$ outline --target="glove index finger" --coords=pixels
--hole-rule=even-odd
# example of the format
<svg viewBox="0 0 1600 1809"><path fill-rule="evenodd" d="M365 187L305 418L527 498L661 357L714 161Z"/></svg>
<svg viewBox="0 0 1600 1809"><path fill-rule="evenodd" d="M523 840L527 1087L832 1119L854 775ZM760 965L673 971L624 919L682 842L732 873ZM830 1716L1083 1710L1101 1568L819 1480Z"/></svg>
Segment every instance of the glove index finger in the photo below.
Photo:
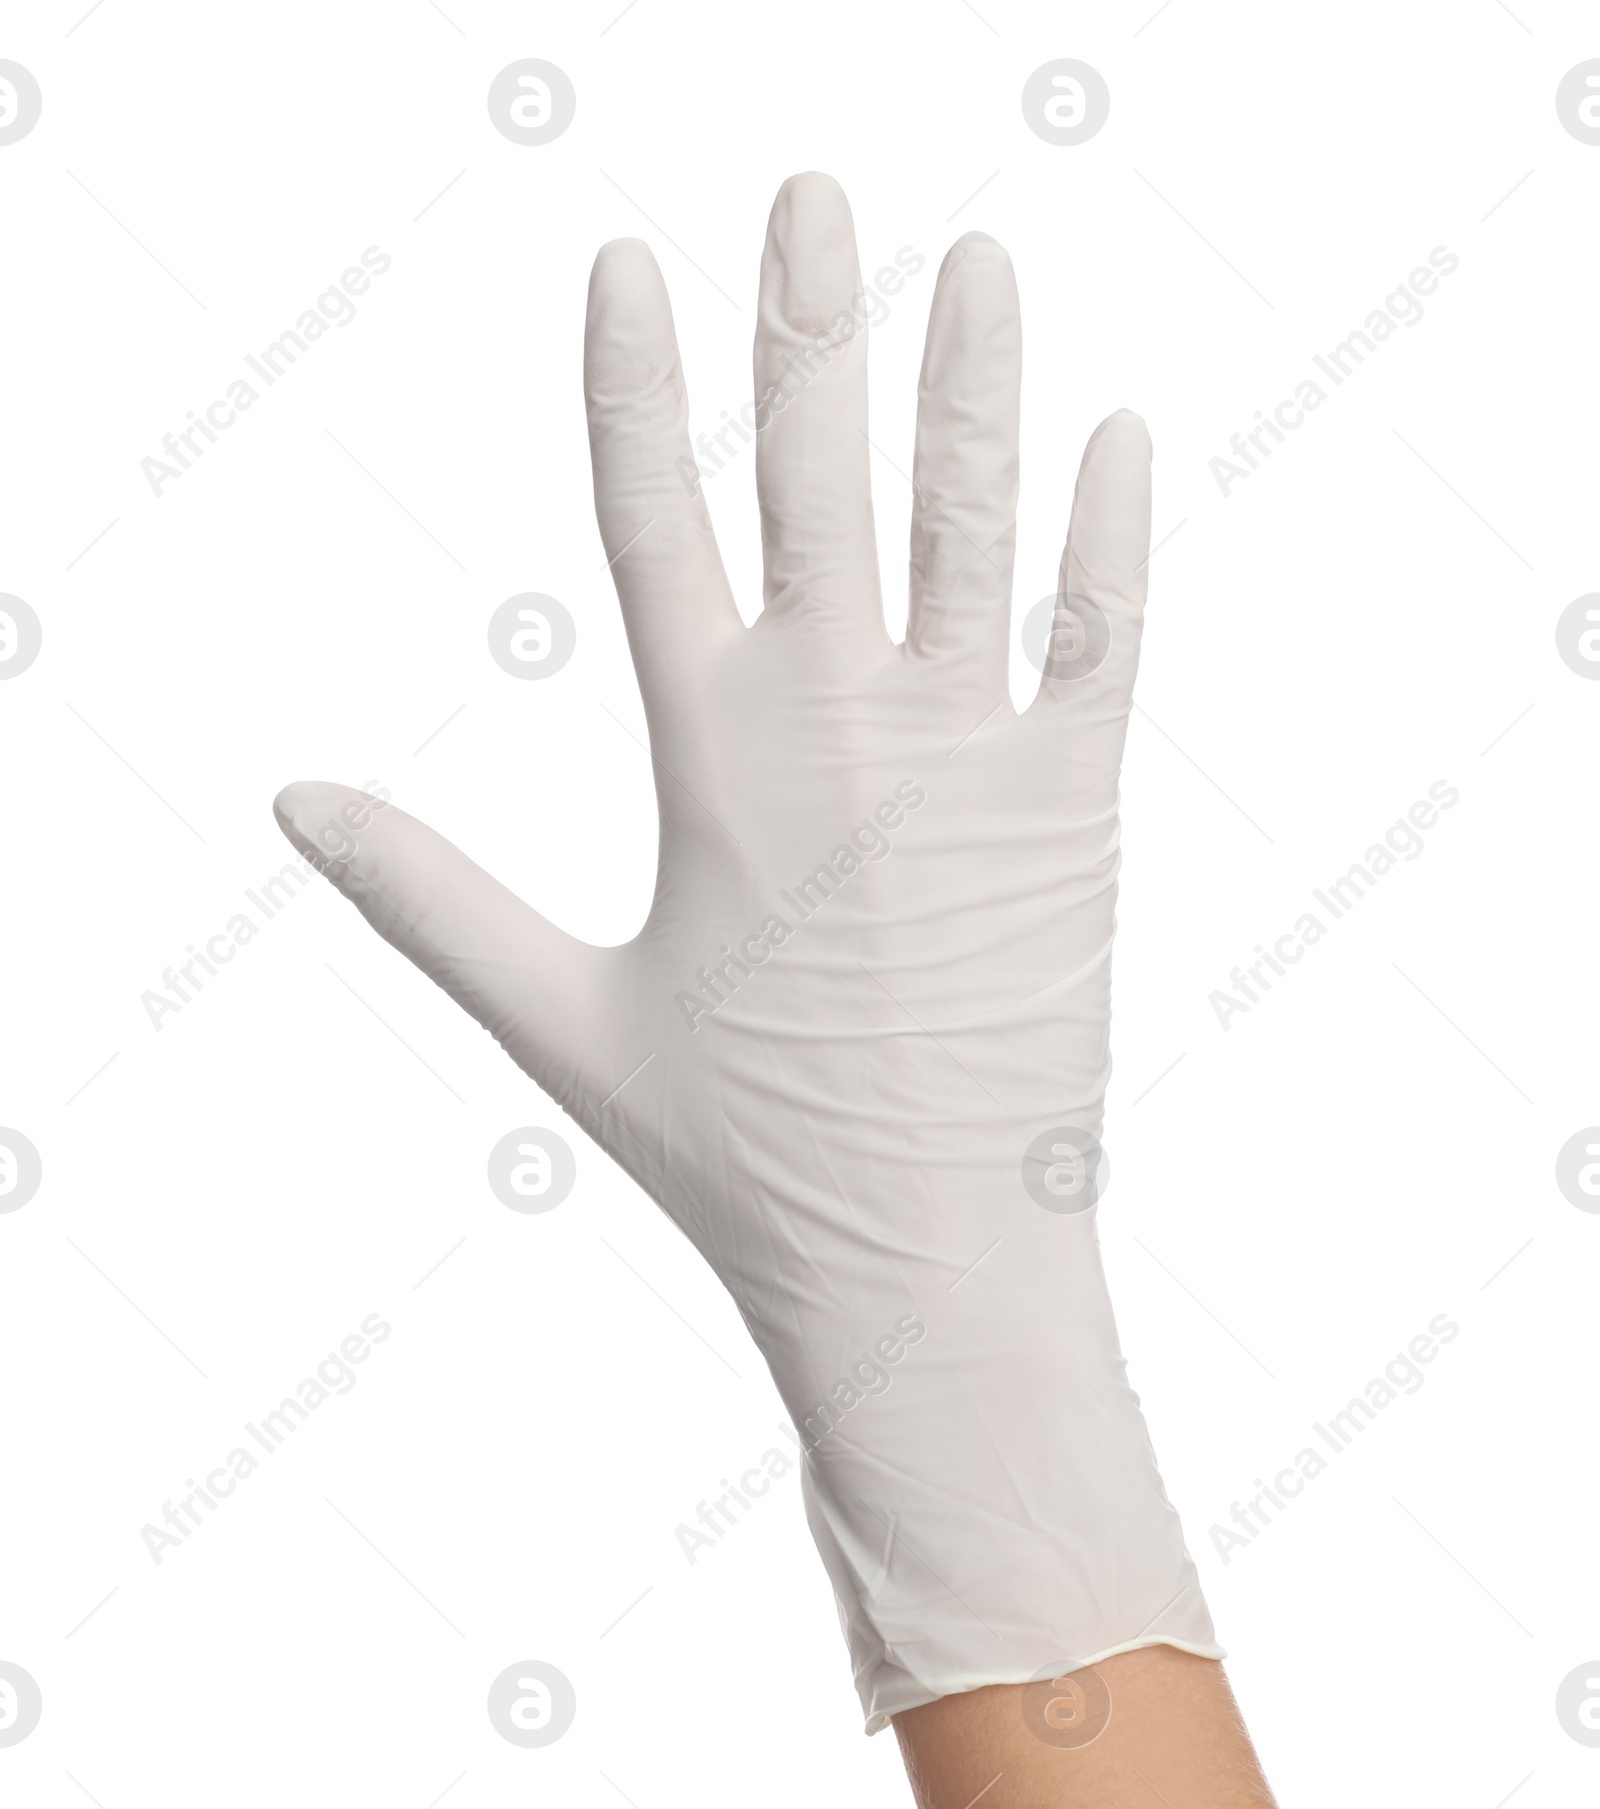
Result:
<svg viewBox="0 0 1600 1809"><path fill-rule="evenodd" d="M584 376L597 519L648 710L654 715L682 691L681 677L702 659L705 639L742 628L714 535L688 431L689 405L670 305L660 270L646 244L622 238L600 248L591 276L586 321Z"/></svg>

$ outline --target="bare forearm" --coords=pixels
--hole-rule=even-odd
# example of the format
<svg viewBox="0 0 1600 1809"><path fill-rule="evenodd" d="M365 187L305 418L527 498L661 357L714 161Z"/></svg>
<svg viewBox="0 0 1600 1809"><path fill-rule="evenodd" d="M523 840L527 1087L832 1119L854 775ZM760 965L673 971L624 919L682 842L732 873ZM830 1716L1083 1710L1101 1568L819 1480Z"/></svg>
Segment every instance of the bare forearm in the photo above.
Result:
<svg viewBox="0 0 1600 1809"><path fill-rule="evenodd" d="M894 1723L919 1809L970 1809L980 1797L986 1809L1178 1809L1273 1809L1273 1799L1220 1663L1161 1645L1115 1656L1062 1683L993 1686L941 1699L894 1716Z"/></svg>

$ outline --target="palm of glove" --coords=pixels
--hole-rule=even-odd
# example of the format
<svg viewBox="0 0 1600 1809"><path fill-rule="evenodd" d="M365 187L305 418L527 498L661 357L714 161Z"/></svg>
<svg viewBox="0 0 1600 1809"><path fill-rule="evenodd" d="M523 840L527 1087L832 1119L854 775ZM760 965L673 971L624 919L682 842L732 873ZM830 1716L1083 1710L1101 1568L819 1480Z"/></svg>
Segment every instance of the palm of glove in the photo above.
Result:
<svg viewBox="0 0 1600 1809"><path fill-rule="evenodd" d="M1030 709L1014 712L1006 681L1021 355L1016 290L1005 252L980 234L958 241L939 273L920 388L908 636L894 646L882 626L870 496L861 287L848 208L832 180L811 175L787 183L775 206L762 268L753 411L767 570L765 612L746 629L731 599L689 453L686 398L666 295L653 259L637 240L606 246L592 277L585 362L598 516L619 589L650 728L662 828L657 892L646 924L631 944L602 951L564 936L423 826L389 809L362 828L357 851L326 869L378 929L445 987L669 1211L718 1269L768 1351L794 1331L801 1274L864 1240L907 1255L981 1249L974 1203L1018 1191L1021 1156L1036 1133L1062 1123L1097 1134L1108 1060L1109 968L1117 860L1117 774L1137 653L1148 530L1148 441L1136 416L1112 416L1086 453L1059 590L1079 618L1098 614L1103 656L1046 676ZM315 826L357 794L306 784L283 793L278 812L296 845L315 852ZM803 1261L793 1240L801 1221L813 1228Z"/></svg>
<svg viewBox="0 0 1600 1809"><path fill-rule="evenodd" d="M850 213L835 183L808 175L779 192L763 258L752 409L765 555L765 611L746 629L735 608L696 485L675 336L659 271L637 241L605 247L591 279L585 370L598 521L616 579L649 726L662 828L657 891L644 929L622 948L592 949L553 927L428 828L339 786L295 785L277 801L284 828L388 939L456 997L682 1227L724 1280L761 1349L809 1454L802 1473L809 1520L840 1605L870 1732L901 1709L986 1683L1027 1681L1150 1643L1220 1655L1117 1345L1088 1197L1043 1198L1022 1170L1030 1146L1098 1133L1108 1064L1109 966L1118 855L1117 778L1138 650L1149 527L1149 445L1138 418L1118 413L1097 429L1083 460L1058 590L1063 640L1030 708L1016 715L1006 685L1021 356L1016 293L1006 254L979 234L958 241L937 278L919 395L908 636L895 647L882 626L868 476L865 345Z"/></svg>

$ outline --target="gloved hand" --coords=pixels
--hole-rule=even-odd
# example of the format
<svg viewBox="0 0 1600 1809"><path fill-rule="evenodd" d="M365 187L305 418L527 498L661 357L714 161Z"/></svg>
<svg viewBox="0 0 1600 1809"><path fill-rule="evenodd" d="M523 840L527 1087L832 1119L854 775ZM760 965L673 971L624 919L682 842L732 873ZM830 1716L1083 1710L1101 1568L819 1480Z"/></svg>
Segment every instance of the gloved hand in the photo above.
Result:
<svg viewBox="0 0 1600 1809"><path fill-rule="evenodd" d="M1051 659L1031 708L1015 713L1007 684L1020 376L1019 304L1007 254L976 232L953 246L938 276L920 385L908 637L893 645L881 617L868 470L866 346L851 215L837 183L814 173L791 179L777 196L763 259L755 349L756 439L766 572L764 613L742 626L692 473L684 383L662 276L641 241L605 245L590 281L585 370L597 513L620 596L656 759L661 835L657 891L645 926L626 946L594 948L563 934L434 832L391 806L373 817L327 874L384 937L455 997L682 1228L731 1291L804 1441L807 1514L839 1601L870 1733L898 1711L983 1684L1025 1682L1151 1643L1221 1657L1119 1350L1095 1235L1097 1137L1108 1070L1109 965L1119 853L1118 776L1139 644L1149 532L1149 439L1136 415L1114 414L1092 436L1076 490ZM322 864L316 831L361 793L299 783L275 804L290 841Z"/></svg>

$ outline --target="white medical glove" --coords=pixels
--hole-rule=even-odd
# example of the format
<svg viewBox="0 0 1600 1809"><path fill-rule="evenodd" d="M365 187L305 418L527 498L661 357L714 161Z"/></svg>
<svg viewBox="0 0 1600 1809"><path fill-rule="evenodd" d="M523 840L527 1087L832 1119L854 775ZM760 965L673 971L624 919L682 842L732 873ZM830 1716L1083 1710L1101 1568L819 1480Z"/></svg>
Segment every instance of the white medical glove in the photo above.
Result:
<svg viewBox="0 0 1600 1809"><path fill-rule="evenodd" d="M961 238L938 274L919 394L908 638L892 644L882 623L868 469L866 339L851 216L836 182L812 173L787 182L773 209L761 271L754 412L766 572L764 613L742 626L693 474L685 389L664 282L641 241L613 241L598 255L589 293L585 371L597 514L615 575L657 764L660 874L647 922L623 947L586 946L543 919L432 830L391 807L374 814L327 874L375 928L456 999L686 1233L731 1292L807 1447L803 1485L811 1525L838 1599L870 1732L904 1708L988 1684L1025 1682L1151 1643L1221 1657L1120 1353L1096 1238L1096 1145L1109 1066L1109 960L1119 859L1118 778L1139 644L1149 533L1149 441L1138 416L1114 414L1088 444L1073 505L1052 659L1030 708L1014 712L1007 679L1020 379L1018 296L1006 252L981 233ZM317 830L363 794L314 782L288 787L275 806L291 842L322 864Z"/></svg>

